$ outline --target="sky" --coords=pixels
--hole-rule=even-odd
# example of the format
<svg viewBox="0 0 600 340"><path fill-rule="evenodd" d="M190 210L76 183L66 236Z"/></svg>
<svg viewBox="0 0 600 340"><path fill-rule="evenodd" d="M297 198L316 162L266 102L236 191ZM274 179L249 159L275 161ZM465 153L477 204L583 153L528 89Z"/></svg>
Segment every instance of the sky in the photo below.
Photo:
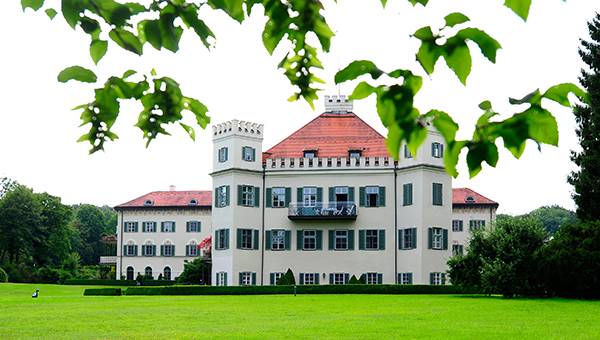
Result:
<svg viewBox="0 0 600 340"><path fill-rule="evenodd" d="M38 191L60 196L66 204L84 203L116 205L154 190L166 190L173 184L180 190L211 190L212 149L210 129L198 131L195 143L177 126L170 127L171 136L161 136L146 148L140 130L134 127L140 108L134 103L125 103L113 130L120 138L106 145L104 152L88 155L89 145L75 142L87 130L79 125L79 112L70 109L92 100L94 85L71 82L63 85L57 82L56 75L65 67L76 65L92 68L102 82L109 76L133 69L147 74L154 67L159 74L173 77L179 82L185 95L199 99L209 107L213 124L236 118L265 124L264 151L324 111L321 99L313 110L303 101L289 103L287 99L294 90L277 66L286 51L281 45L271 57L262 45L261 34L266 19L259 9L241 25L219 12L203 11L206 21L216 34L216 47L209 52L191 32L184 34L178 53L157 51L146 45L142 58L110 44L107 55L96 68L88 55L89 37L80 30L74 31L59 16L52 21L42 12L22 11L18 0L5 0L0 2L0 29L3 33L0 56L0 177L7 176ZM390 1L384 10L377 1L338 1L324 1L325 16L336 35L333 39L330 52L320 56L325 69L316 73L326 81L321 94L350 94L356 82L334 86L333 75L353 60L370 58L382 69L410 68L424 77L424 86L414 102L421 112L436 108L450 113L461 127L457 138L469 138L480 112L477 105L488 98L504 119L520 110L508 104L508 97L521 97L538 88L544 90L557 83L576 82L583 64L578 55L579 38L588 39L587 23L600 8L600 2L593 0L534 0L527 23L502 6L501 0L431 1L427 8L413 7L406 1ZM468 187L500 203L499 213L523 214L540 206L557 204L570 209L575 208L566 179L574 167L569 158L570 152L578 148L573 115L570 109L548 103L558 122L560 137L559 147L543 146L540 152L532 142L519 161L507 151L502 151L496 169L486 165L478 176L469 180L463 153L454 187ZM420 43L409 35L420 27L428 25L441 27L445 15L457 9L471 18L473 26L483 29L503 44L495 65L487 61L473 44L473 69L466 86L462 85L443 62L438 62L434 73L428 77L414 59ZM385 136L386 132L376 113L374 97L354 102L354 112ZM184 121L194 123L190 113Z"/></svg>

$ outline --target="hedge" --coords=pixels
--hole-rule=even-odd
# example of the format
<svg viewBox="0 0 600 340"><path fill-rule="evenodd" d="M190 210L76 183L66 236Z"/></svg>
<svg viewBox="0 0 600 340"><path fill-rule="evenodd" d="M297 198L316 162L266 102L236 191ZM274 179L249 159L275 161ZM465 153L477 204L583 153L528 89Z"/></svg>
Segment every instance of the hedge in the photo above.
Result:
<svg viewBox="0 0 600 340"><path fill-rule="evenodd" d="M0 267L0 283L8 282L8 275L5 270Z"/></svg>
<svg viewBox="0 0 600 340"><path fill-rule="evenodd" d="M137 286L138 282L135 280L109 280L87 279L69 279L64 282L65 285L93 285L116 286ZM156 280L146 280L141 283L142 286L163 286L174 285L176 281Z"/></svg>
<svg viewBox="0 0 600 340"><path fill-rule="evenodd" d="M121 296L122 292L121 288L89 288L84 290L84 296Z"/></svg>
<svg viewBox="0 0 600 340"><path fill-rule="evenodd" d="M364 285L356 284L354 285L300 285L296 286L296 293L299 294L471 294L477 292L467 291L456 286L448 285ZM294 286L287 286L273 285L271 286L180 286L158 287L131 287L126 289L124 295L258 295L281 294L294 294Z"/></svg>

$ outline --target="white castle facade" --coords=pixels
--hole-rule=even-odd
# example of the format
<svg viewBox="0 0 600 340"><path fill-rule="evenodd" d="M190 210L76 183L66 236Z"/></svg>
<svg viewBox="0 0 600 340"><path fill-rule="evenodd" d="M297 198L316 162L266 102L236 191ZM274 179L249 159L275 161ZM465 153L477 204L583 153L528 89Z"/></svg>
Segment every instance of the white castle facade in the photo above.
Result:
<svg viewBox="0 0 600 340"><path fill-rule="evenodd" d="M446 284L447 260L455 253L465 251L471 230L491 226L498 204L469 189L452 189L452 180L443 167L444 141L440 134L432 128L419 153L413 156L404 147L397 162L388 155L384 138L352 112L352 103L343 96L326 96L325 112L268 150L263 151L264 125L235 120L213 126L213 185L211 191L177 191L153 192L116 207L118 214L117 277L132 279L138 272L173 279L183 271L183 263L203 254L196 246L205 238L212 236L212 264L211 285L273 285L289 267L299 284L345 284L353 274L371 284Z"/></svg>

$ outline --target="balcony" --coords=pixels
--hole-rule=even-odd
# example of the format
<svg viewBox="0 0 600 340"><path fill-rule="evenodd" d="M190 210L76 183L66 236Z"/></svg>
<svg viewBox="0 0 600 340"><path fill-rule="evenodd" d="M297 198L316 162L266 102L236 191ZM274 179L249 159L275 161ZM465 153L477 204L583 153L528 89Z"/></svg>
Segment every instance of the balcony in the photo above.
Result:
<svg viewBox="0 0 600 340"><path fill-rule="evenodd" d="M303 204L290 204L288 210L288 218L292 220L355 220L357 216L357 208L355 202L331 202L327 203L317 202L313 205Z"/></svg>
<svg viewBox="0 0 600 340"><path fill-rule="evenodd" d="M116 264L117 262L117 256L101 256L100 259L100 264Z"/></svg>

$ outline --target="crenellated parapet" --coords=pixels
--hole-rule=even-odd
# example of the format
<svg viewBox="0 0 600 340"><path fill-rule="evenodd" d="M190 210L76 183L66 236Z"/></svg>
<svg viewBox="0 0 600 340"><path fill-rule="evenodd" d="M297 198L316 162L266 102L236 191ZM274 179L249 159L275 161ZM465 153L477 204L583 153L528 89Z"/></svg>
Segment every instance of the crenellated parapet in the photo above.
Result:
<svg viewBox="0 0 600 340"><path fill-rule="evenodd" d="M252 122L234 119L234 120L229 121L213 125L213 139L218 139L229 135L244 136L254 138L263 138L263 124L260 124Z"/></svg>

